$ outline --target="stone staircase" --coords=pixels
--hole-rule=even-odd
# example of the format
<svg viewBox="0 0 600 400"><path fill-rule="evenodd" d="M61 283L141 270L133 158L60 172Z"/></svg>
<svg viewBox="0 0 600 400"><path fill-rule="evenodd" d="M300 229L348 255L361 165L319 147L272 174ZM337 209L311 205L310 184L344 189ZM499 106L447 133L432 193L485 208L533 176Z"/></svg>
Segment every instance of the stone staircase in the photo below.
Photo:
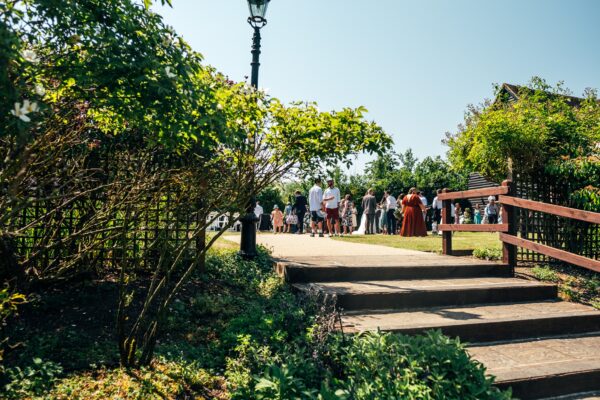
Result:
<svg viewBox="0 0 600 400"><path fill-rule="evenodd" d="M469 353L487 367L489 373L497 377L497 386L504 388L512 387L514 396L523 399L539 399L585 392L600 391L600 312L579 304L560 301L557 297L557 286L511 277L508 266L462 258L432 255L416 255L400 259L389 256L296 258L278 262L277 269L296 290L317 290L337 295L338 305L342 310L343 329L347 333L378 329L406 334L416 334L429 329L439 329L449 336L459 336L463 342L471 343L468 348Z"/></svg>

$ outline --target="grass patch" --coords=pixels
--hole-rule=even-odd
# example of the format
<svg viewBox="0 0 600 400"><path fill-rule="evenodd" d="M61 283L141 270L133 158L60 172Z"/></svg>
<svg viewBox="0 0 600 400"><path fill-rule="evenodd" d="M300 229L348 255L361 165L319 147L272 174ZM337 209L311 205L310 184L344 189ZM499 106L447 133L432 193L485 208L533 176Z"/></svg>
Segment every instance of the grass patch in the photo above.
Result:
<svg viewBox="0 0 600 400"><path fill-rule="evenodd" d="M349 242L371 244L406 249L437 253L441 253L442 249L442 237L439 235L430 235L426 237L402 237L398 235L355 235L336 238L333 239ZM494 249L501 249L502 245L499 239L498 233L478 232L456 232L453 236L452 245L454 250L465 251L472 251L479 248Z"/></svg>

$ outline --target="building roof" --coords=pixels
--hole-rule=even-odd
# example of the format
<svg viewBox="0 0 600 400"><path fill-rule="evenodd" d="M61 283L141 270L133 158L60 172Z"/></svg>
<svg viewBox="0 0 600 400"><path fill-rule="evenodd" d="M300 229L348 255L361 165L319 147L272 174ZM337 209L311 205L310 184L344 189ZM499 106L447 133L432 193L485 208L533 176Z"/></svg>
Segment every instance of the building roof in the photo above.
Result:
<svg viewBox="0 0 600 400"><path fill-rule="evenodd" d="M506 100L506 96L508 96L508 102L516 102L520 97L522 93L533 93L534 90L524 86L503 83L498 93L494 102L495 103ZM573 96L563 95L555 95L565 98L566 102L574 107L579 107L584 100L585 99Z"/></svg>

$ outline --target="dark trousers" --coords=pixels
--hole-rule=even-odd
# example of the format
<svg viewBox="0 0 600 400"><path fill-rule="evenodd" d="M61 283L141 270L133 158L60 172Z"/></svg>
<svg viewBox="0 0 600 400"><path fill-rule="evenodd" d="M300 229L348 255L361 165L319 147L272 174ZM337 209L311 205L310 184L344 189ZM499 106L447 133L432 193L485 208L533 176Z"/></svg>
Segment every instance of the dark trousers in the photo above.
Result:
<svg viewBox="0 0 600 400"><path fill-rule="evenodd" d="M306 211L302 212L297 212L296 215L298 219L297 228L297 233L298 231L301 235L304 231L304 219Z"/></svg>
<svg viewBox="0 0 600 400"><path fill-rule="evenodd" d="M391 209L387 211L387 231L388 235L391 235L396 233L397 228L395 214L394 216L395 209Z"/></svg>
<svg viewBox="0 0 600 400"><path fill-rule="evenodd" d="M372 213L374 214L364 214L367 219L365 229L366 227L365 233L368 234L374 234L375 232L375 218L376 214Z"/></svg>

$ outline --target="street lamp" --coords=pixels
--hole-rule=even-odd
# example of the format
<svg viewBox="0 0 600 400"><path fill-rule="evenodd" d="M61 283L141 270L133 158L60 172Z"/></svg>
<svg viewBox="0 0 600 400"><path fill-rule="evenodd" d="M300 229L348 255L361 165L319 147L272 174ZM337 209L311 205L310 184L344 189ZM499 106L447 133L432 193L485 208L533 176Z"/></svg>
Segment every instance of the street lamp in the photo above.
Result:
<svg viewBox="0 0 600 400"><path fill-rule="evenodd" d="M250 15L248 18L248 22L254 29L252 52L252 64L251 85L256 88L258 87L258 72L260 64L259 61L261 36L260 35L260 29L266 25L267 21L265 18L266 13L270 0L248 0Z"/></svg>
<svg viewBox="0 0 600 400"><path fill-rule="evenodd" d="M259 59L261 42L260 29L267 24L265 16L270 0L248 0L250 15L247 20L254 30L252 47L251 78L251 85L258 90ZM257 219L254 213L254 209L256 201L254 196L252 196L247 207L245 216L241 220L242 225L240 247L240 255L247 259L252 259L257 256L256 247L256 223Z"/></svg>

